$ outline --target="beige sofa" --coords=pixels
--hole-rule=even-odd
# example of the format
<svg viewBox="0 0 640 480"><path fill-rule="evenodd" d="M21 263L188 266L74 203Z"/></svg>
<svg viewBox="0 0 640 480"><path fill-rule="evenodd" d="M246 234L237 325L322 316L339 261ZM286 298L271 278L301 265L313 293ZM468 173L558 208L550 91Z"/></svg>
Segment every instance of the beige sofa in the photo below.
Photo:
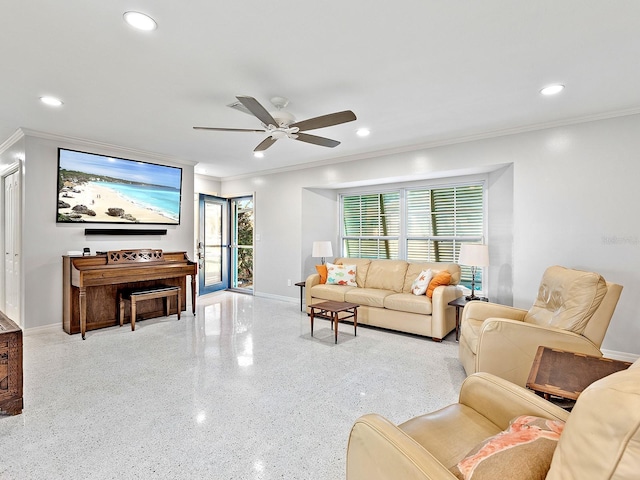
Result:
<svg viewBox="0 0 640 480"><path fill-rule="evenodd" d="M305 288L307 312L311 312L309 306L328 300L349 302L358 304L358 324L365 324L403 332L431 337L439 342L450 332L455 329L455 309L447 304L462 295L462 289L457 286L460 281L460 266L452 263L415 263L399 260L377 260L354 258L336 258L333 263L356 266L356 286L320 284L320 274L312 274L306 280ZM440 286L435 289L431 299L426 295L415 295L411 293L412 283L421 272L428 269L435 272L446 270L451 274L451 284L447 286Z"/></svg>

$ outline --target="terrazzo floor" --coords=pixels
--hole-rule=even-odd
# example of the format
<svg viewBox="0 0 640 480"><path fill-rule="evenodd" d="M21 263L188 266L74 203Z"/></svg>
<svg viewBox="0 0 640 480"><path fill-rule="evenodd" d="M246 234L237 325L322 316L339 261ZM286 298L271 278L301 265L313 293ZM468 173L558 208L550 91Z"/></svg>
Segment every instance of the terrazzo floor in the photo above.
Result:
<svg viewBox="0 0 640 480"><path fill-rule="evenodd" d="M355 338L351 324L340 324L337 346L327 320L316 321L314 338L310 336L309 320L296 303L226 292L199 297L196 318L186 312L180 321L174 316L137 322L135 333L127 325L88 332L86 341L57 330L24 336L24 411L18 416L0 415L0 480L26 479L262 479L345 479L346 446L352 423L362 414L376 411L396 423L455 402L465 373L459 363L455 331L439 344L428 339L361 327Z"/></svg>

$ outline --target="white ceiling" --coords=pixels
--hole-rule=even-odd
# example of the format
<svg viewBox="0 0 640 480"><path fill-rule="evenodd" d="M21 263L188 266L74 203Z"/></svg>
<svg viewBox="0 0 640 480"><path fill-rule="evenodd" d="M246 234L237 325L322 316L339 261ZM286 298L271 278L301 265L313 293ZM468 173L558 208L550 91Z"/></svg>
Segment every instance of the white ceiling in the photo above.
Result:
<svg viewBox="0 0 640 480"><path fill-rule="evenodd" d="M400 0L393 2L358 0L293 1L133 0L4 1L0 18L0 143L19 128L79 138L160 154L176 160L197 163L195 171L222 178L319 162L342 160L419 145L428 145L585 119L640 112L640 3L636 0L480 0ZM259 120L225 106L235 100L235 95L252 95L269 109L269 99L277 94L291 99L287 109L300 120L346 109L354 110L358 121L308 132L342 141L333 149L282 138L259 160L251 152L265 134L197 131L192 126L260 128ZM148 13L158 22L158 29L150 33L132 30L121 18L128 9ZM556 81L567 85L563 94L542 98L539 89ZM39 103L41 95L58 95L65 103L58 109ZM364 139L354 135L358 127L369 127L373 133Z"/></svg>

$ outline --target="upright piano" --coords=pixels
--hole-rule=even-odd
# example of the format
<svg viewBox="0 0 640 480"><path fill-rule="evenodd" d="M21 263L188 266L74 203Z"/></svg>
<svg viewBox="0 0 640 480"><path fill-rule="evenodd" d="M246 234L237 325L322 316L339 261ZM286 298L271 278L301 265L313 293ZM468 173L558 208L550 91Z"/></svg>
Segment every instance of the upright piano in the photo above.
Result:
<svg viewBox="0 0 640 480"><path fill-rule="evenodd" d="M63 330L69 334L81 333L84 340L87 330L119 325L118 291L122 289L143 288L164 285L180 286L182 310L186 310L186 277L191 276L191 289L192 311L195 316L196 309L196 287L197 263L190 260L185 252L164 252L158 249L139 249L137 250L117 250L94 256L63 256ZM165 315L162 299L145 301L138 308L138 316L144 319ZM170 313L177 313L177 306L172 305Z"/></svg>

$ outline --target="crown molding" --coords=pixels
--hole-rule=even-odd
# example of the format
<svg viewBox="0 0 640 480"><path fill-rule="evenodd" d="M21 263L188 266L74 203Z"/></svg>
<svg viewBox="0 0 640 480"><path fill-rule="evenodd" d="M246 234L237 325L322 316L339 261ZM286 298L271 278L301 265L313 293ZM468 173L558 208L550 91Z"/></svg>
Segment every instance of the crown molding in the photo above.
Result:
<svg viewBox="0 0 640 480"><path fill-rule="evenodd" d="M7 150L14 144L25 136L22 129L17 129L14 133L1 144L0 145L0 154L4 153Z"/></svg>
<svg viewBox="0 0 640 480"><path fill-rule="evenodd" d="M386 149L316 161L308 163L233 176L220 178L223 182L239 180L249 178L317 167L360 160L369 159L428 149L465 143L487 139L520 134L567 126L640 114L640 106L627 109L569 118L561 120L490 131L478 134L457 137L416 144L400 146Z"/></svg>
<svg viewBox="0 0 640 480"><path fill-rule="evenodd" d="M102 149L111 151L115 151L124 155L130 155L158 161L178 164L188 166L195 166L197 162L177 158L170 156L148 151L106 143L74 137L65 136L61 135L38 131L25 128L18 129L23 132L24 136L28 136L48 140L71 143L85 147Z"/></svg>

